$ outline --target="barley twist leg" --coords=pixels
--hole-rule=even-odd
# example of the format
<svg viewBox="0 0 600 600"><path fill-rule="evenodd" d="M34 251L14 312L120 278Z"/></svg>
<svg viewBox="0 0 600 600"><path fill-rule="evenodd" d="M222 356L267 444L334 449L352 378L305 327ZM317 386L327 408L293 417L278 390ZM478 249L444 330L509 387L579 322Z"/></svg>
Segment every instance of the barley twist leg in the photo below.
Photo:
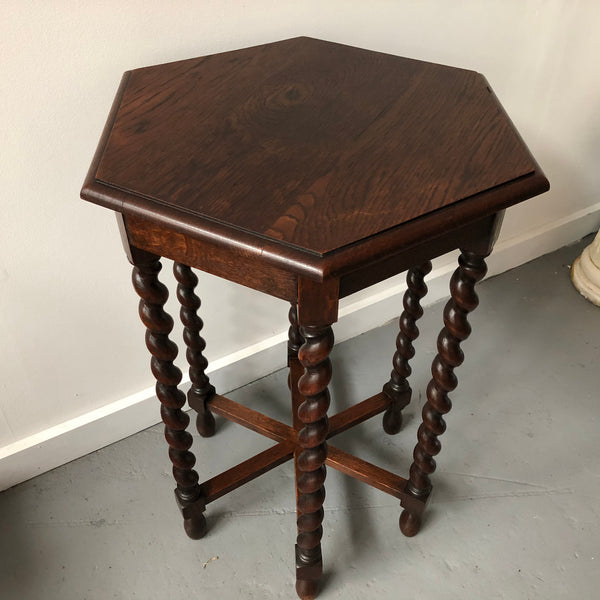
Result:
<svg viewBox="0 0 600 600"><path fill-rule="evenodd" d="M159 257L148 253L138 253L133 271L133 286L140 297L139 312L142 321L146 327L146 344L152 355L151 368L156 380L156 394L161 403L161 416L165 426L165 437L169 446L169 456L173 466L173 475L177 484L175 495L184 518L184 528L189 537L197 539L203 536L206 530L206 524L204 514L205 504L198 481L199 477L194 469L195 457L189 450L192 444L192 436L186 429L189 423L189 417L181 410L186 400L185 394L177 388L182 376L180 370L173 364L178 352L176 344L168 338L173 326L173 319L162 309L168 297L168 289L157 279L161 266Z"/></svg>
<svg viewBox="0 0 600 600"><path fill-rule="evenodd" d="M459 344L468 338L472 330L466 316L478 306L478 297L475 291L475 284L484 277L487 269L483 256L463 250L459 259L459 266L453 274L450 284L451 297L444 309L444 326L439 335L437 343L438 353L432 364L432 378L427 389L427 400L422 412L422 422L417 435L418 441L413 454L413 462L405 491L417 498L424 500L429 496L432 487L429 476L435 471L436 465L434 458L441 450L441 444L438 437L444 433L446 426L443 416L451 410L451 402L447 394L457 387L458 381L454 371L465 359ZM400 528L404 535L413 536L420 530L422 516L405 508L400 518Z"/></svg>
<svg viewBox="0 0 600 600"><path fill-rule="evenodd" d="M384 385L383 392L391 399L391 403L385 412L383 418L383 427L386 433L395 434L400 431L402 424L402 410L410 403L412 391L408 382L408 378L412 371L408 361L414 357L415 351L412 342L417 339L419 332L416 322L424 314L420 302L427 292L427 287L423 279L431 270L432 266L430 261L426 261L421 265L410 269L407 274L407 289L404 295L403 303L404 309L399 319L399 331L396 341L396 351L393 358L393 368L389 382Z"/></svg>
<svg viewBox="0 0 600 600"><path fill-rule="evenodd" d="M180 263L175 262L173 266L174 274L177 281L177 296L181 306L180 317L184 326L183 337L187 348L186 357L190 367L189 372L191 383L187 396L189 406L197 412L196 425L198 432L204 437L209 437L215 434L215 420L207 405L208 401L214 396L215 390L205 372L209 361L202 355L207 343L200 334L203 327L203 320L196 314L201 304L200 298L194 292L199 280L190 267Z"/></svg>
<svg viewBox="0 0 600 600"><path fill-rule="evenodd" d="M327 415L330 399L327 387L332 375L332 369L329 357L335 339L330 326L307 326L301 328L301 334L305 341L299 350L299 359L304 369L304 373L299 379L298 388L304 399L298 410L298 416L303 426L298 435L298 442L302 450L298 455L296 461L299 474L297 480L297 490L298 532L296 550L297 579L296 588L299 597L305 600L315 598L322 573L321 539L322 535L323 505L325 494L324 484L326 473L324 462L327 456L327 448L326 439L329 425Z"/></svg>

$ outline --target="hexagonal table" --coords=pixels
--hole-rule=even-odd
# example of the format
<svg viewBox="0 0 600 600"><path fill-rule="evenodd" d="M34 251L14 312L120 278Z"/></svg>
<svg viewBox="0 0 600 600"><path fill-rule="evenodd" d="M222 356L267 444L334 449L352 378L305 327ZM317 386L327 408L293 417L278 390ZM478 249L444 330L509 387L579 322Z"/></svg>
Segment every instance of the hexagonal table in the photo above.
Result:
<svg viewBox="0 0 600 600"><path fill-rule="evenodd" d="M205 534L204 506L283 462L294 458L297 494L297 592L302 599L315 597L322 572L321 540L326 464L401 499L400 529L408 537L417 533L431 488L430 478L451 404L447 394L458 385L453 370L464 361L460 344L471 332L466 316L479 303L473 287L486 273L485 257L491 252L506 207L548 190L547 180L515 130L483 76L475 72L388 55L309 38L298 38L245 49L126 72L81 194L82 198L117 211L139 301L170 455L186 532L194 539ZM291 302L288 353L293 414L293 428L217 394L207 378L195 275L191 266ZM408 269L407 284L391 378L376 395L328 419L332 325L337 319L338 299ZM431 259L458 247L462 252L450 285L451 297L446 307L409 477L405 479L336 448L325 440L381 412L386 433L398 433L402 422L401 410L410 402L409 367ZM206 438L215 432L214 412L276 441L270 449L201 484L194 467L184 393L177 388L182 372L173 364L178 348L168 337L174 323L163 308L168 292L158 279L162 256L173 260L192 384L186 400L198 412L197 429Z"/></svg>

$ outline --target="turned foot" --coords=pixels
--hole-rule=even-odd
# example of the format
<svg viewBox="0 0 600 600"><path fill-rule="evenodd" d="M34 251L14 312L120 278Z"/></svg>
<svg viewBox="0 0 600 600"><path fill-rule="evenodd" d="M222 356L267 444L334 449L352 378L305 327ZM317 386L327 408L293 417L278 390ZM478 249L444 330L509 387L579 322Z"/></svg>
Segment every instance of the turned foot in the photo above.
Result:
<svg viewBox="0 0 600 600"><path fill-rule="evenodd" d="M384 431L390 435L395 435L400 431L403 423L402 409L410 402L410 390L406 401L402 402L393 402L391 406L384 413L382 422Z"/></svg>
<svg viewBox="0 0 600 600"><path fill-rule="evenodd" d="M296 580L296 590L297 594L301 600L313 600L317 596L319 589L319 582L311 580Z"/></svg>
<svg viewBox="0 0 600 600"><path fill-rule="evenodd" d="M308 552L296 544L296 590L299 597L304 600L315 598L320 590L320 582L323 570L320 544L312 549ZM322 513L322 509L318 512Z"/></svg>
<svg viewBox="0 0 600 600"><path fill-rule="evenodd" d="M198 432L201 436L206 438L214 435L216 430L216 423L214 417L211 412L208 410L202 413L198 413L196 419L196 428Z"/></svg>
<svg viewBox="0 0 600 600"><path fill-rule="evenodd" d="M386 433L390 435L394 435L398 433L402 428L403 420L401 410L392 410L385 413L383 419L383 428Z"/></svg>
<svg viewBox="0 0 600 600"><path fill-rule="evenodd" d="M419 531L421 527L421 517L404 509L400 516L399 523L400 529L403 534L408 537L412 537L416 535Z"/></svg>
<svg viewBox="0 0 600 600"><path fill-rule="evenodd" d="M184 529L186 533L191 539L196 540L201 539L205 534L207 530L206 520L203 514L197 518L189 519L184 519Z"/></svg>
<svg viewBox="0 0 600 600"><path fill-rule="evenodd" d="M204 513L206 505L202 497L194 501L186 501L181 499L181 492L176 488L175 493L176 500L184 520L184 529L189 538L196 540L201 539L205 535L207 528L206 519Z"/></svg>

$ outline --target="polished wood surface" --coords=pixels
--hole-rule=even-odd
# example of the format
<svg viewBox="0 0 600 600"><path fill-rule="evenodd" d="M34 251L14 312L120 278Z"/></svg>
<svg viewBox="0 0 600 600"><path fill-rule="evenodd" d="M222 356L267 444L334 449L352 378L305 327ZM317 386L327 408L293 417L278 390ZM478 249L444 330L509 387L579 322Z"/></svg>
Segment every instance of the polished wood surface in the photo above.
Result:
<svg viewBox="0 0 600 600"><path fill-rule="evenodd" d="M327 439L329 428L327 413L330 401L328 385L332 375L332 367L329 355L333 347L334 335L330 325L304 325L300 329L304 342L298 352L298 359L304 368L304 372L298 382L298 388L305 401L298 407L298 416L302 426L298 433L298 444L301 448L296 462L299 473L297 480L297 521L298 533L296 545L297 569L297 591L301 598L315 596L322 570L321 540L323 533L322 523L324 514L322 506L325 498L324 484L326 475L325 461L327 457Z"/></svg>
<svg viewBox="0 0 600 600"><path fill-rule="evenodd" d="M307 38L297 38L227 53L134 70L127 74L108 134L89 182L89 199L98 199L107 188L124 192L118 211L135 212L141 207L131 196L184 220L186 215L198 219L198 226L210 231L211 223L225 225L235 239L237 230L256 238L290 246L322 256L465 199L506 184L521 186L521 179L539 176L537 165L515 131L484 78L478 73ZM490 212L506 207L491 205Z"/></svg>
<svg viewBox="0 0 600 600"><path fill-rule="evenodd" d="M462 364L465 355L459 345L470 336L471 329L466 316L478 306L478 298L474 285L485 276L487 269L483 256L463 250L459 259L459 267L455 270L450 283L451 297L444 309L444 326L438 337L437 345L438 353L431 364L432 378L427 388L427 400L422 411L422 421L417 434L418 441L413 454L414 461L410 469L410 478L405 491L416 498L425 499L429 496L432 487L429 477L436 469L434 457L441 451L441 444L438 438L446 431L446 425L443 415L449 412L452 406L448 393L456 389L459 381L453 370ZM400 519L400 527L405 536L413 536L419 531L421 524L421 515L405 507Z"/></svg>
<svg viewBox="0 0 600 600"><path fill-rule="evenodd" d="M169 457L172 463L173 476L177 484L175 495L183 515L185 531L193 539L200 539L206 531L206 522L203 514L204 502L197 472L193 469L196 459L190 450L193 440L191 434L186 430L189 424L189 417L182 409L186 402L186 395L177 387L182 377L182 373L174 363L178 353L177 345L168 337L174 326L173 319L163 310L168 297L168 289L157 279L162 266L158 257L145 252L133 251L132 255L134 266L132 278L134 287L140 297L139 315L146 328L146 345L152 356L151 369L156 379L156 394L161 404L161 416L165 426L164 432L169 448Z"/></svg>
<svg viewBox="0 0 600 600"><path fill-rule="evenodd" d="M323 529L326 465L401 499L400 529L407 537L418 533L431 489L431 478L451 402L447 395L458 385L454 370L464 359L459 344L471 333L466 315L478 305L474 286L485 274L484 258L493 250L505 208L547 190L548 183L481 74L306 38L297 38L253 48L126 72L82 190L83 198L116 211L127 256L134 267L134 286L141 299L140 307L175 480L175 492L189 537L200 538L206 532L205 506L284 462L294 459L297 504L296 591L303 600L317 596L323 572L321 541ZM292 427L216 393L208 378L196 275L193 267L289 302L288 363L292 410ZM333 330L340 299L408 269L408 275L391 376L381 392L328 418ZM451 281L451 298L447 306L408 479L331 446L329 439L382 412L385 432L397 433L402 423L401 411L410 400L410 361L432 258L461 247L460 263ZM174 323L164 310L168 290L157 280L162 256L173 260L191 384L186 401L197 412L197 428L204 438L215 434L215 414L272 439L276 445L201 483L196 471L184 393L177 389L182 374L174 363L178 349L169 336Z"/></svg>
<svg viewBox="0 0 600 600"><path fill-rule="evenodd" d="M180 318L184 327L183 338L187 348L186 357L190 367L189 372L191 384L187 394L188 405L197 411L196 428L203 437L209 437L215 434L215 422L211 412L207 409L207 402L215 395L215 390L205 372L208 366L208 362L203 353L207 344L200 333L203 327L203 320L197 315L201 304L200 298L193 292L198 283L198 279L189 266L174 261L173 267L174 275L177 281L177 297L181 305L180 312Z"/></svg>

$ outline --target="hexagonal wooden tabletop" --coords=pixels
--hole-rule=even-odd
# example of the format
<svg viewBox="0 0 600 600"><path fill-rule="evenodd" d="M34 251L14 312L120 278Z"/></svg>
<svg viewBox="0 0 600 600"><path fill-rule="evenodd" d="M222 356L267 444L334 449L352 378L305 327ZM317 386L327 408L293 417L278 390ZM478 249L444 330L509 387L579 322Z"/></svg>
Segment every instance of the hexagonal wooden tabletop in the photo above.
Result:
<svg viewBox="0 0 600 600"><path fill-rule="evenodd" d="M308 38L297 38L251 48L129 71L113 120L107 125L107 137L93 169L91 186L102 185L105 205L110 205L111 189L153 205L168 208L171 219L197 218L257 237L322 256L500 186L504 186L541 172L491 91L484 77L476 72L428 63ZM112 207L127 213L127 203L121 200ZM83 196L98 202L92 192ZM487 203L485 212L498 208Z"/></svg>

